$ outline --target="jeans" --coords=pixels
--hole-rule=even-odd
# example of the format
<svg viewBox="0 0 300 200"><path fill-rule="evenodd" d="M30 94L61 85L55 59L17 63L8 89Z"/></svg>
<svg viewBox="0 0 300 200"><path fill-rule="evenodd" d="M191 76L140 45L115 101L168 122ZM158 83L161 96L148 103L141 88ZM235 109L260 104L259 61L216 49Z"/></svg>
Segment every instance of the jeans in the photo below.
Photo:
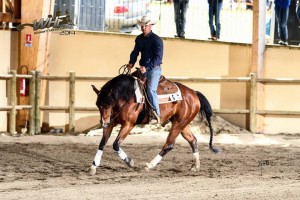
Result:
<svg viewBox="0 0 300 200"><path fill-rule="evenodd" d="M289 12L289 6L288 8L284 8L276 7L275 5L275 13L278 24L278 35L281 41L286 42L287 42L288 38L288 31L287 24Z"/></svg>
<svg viewBox="0 0 300 200"><path fill-rule="evenodd" d="M271 18L267 20L266 27L266 35L270 36L271 24Z"/></svg>
<svg viewBox="0 0 300 200"><path fill-rule="evenodd" d="M150 71L146 71L145 75L147 79L147 92L148 98L150 102L154 108L154 111L158 114L156 115L160 116L160 112L158 100L157 90L159 81L161 74L161 67L159 66L157 66Z"/></svg>
<svg viewBox="0 0 300 200"><path fill-rule="evenodd" d="M210 28L211 36L216 36L214 37L220 38L220 32L221 28L220 19L220 12L222 8L222 2L218 2L220 3L209 3L209 26Z"/></svg>
<svg viewBox="0 0 300 200"><path fill-rule="evenodd" d="M300 5L297 5L296 8L296 14L299 24L300 22Z"/></svg>
<svg viewBox="0 0 300 200"><path fill-rule="evenodd" d="M185 32L186 17L186 13L188 6L188 0L179 0L178 2L174 2L174 14L175 18L176 30L178 36L184 36Z"/></svg>

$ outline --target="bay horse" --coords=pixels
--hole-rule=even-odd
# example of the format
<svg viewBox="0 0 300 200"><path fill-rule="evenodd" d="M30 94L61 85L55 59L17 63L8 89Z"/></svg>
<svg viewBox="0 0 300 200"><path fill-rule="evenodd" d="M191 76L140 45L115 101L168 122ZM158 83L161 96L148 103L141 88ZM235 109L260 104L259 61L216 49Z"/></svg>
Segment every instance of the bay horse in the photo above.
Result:
<svg viewBox="0 0 300 200"><path fill-rule="evenodd" d="M99 109L101 118L100 122L103 128L103 134L96 154L91 167L90 168L90 172L93 176L96 172L96 169L100 164L104 148L111 135L114 126L120 123L121 127L117 136L113 144L113 148L120 158L122 160L130 167L134 167L134 161L120 148L121 144L136 124L138 118L144 107L144 103L136 103L135 94L135 79L133 76L126 74L121 74L110 80L99 90L93 85L91 86L97 95L96 105ZM212 147L213 135L213 131L211 123L212 109L207 99L202 93L195 91L180 83L175 83L179 89L182 95L182 100L169 103L160 104L161 119L161 123L164 124L171 120L172 125L166 141L158 155L153 160L146 164L145 170L153 169L162 159L167 153L173 149L175 141L179 134L189 143L192 149L193 157L193 163L191 170L196 171L200 169L200 163L197 139L193 134L189 126L190 122L195 118L197 114L201 114L207 120L210 132L209 148L215 153L217 153L219 149ZM145 124L149 121L145 119L141 124Z"/></svg>

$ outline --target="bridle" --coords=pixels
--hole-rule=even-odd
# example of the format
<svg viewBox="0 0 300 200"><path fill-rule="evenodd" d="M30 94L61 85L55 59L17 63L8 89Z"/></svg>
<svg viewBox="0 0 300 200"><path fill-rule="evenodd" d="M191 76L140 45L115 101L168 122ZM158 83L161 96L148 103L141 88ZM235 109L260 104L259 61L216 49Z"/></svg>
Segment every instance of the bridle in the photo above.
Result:
<svg viewBox="0 0 300 200"><path fill-rule="evenodd" d="M118 116L123 110L124 108L134 96L135 92L133 92L133 93L129 99L124 103L116 113L117 114L113 115L114 112L112 108L112 111L110 116L109 115L110 121L108 123L103 125L102 123L102 127L104 128L107 128ZM98 94L97 93L98 97L101 91L98 91L100 92ZM112 116L114 117L111 118L111 116ZM111 104L110 106L112 106Z"/></svg>
<svg viewBox="0 0 300 200"><path fill-rule="evenodd" d="M122 111L124 108L134 96L135 94L135 92L133 92L133 93L129 99L124 103L116 113L117 114L113 115L114 112L112 108L112 111L110 116L109 115L110 120L107 124L103 125L102 123L102 127L104 128L107 128L118 116ZM128 75L131 74L131 70L127 68L127 64L125 64L120 67L118 73L119 71L119 74L124 74ZM142 74L138 73L138 77L136 78L140 79L141 75ZM142 88L144 88L139 84L142 84L138 81L139 86ZM98 97L101 92L101 90L100 90L97 95ZM114 117L111 118L111 116L112 116ZM136 68L137 70L139 69L137 68ZM111 104L110 106L112 106ZM122 73L121 72L122 70ZM101 121L100 122L101 124Z"/></svg>

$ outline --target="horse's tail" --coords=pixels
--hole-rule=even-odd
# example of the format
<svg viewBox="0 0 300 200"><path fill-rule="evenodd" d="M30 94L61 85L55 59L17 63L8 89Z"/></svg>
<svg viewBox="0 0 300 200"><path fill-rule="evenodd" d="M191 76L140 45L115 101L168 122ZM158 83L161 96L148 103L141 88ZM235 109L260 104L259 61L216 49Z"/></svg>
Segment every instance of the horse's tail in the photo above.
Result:
<svg viewBox="0 0 300 200"><path fill-rule="evenodd" d="M203 117L206 117L208 124L210 132L210 136L209 147L214 153L218 153L219 151L218 149L212 146L213 136L213 131L211 123L211 118L213 114L213 112L210 104L206 97L200 92L198 91L196 91L196 93L199 99L201 104L200 111L200 112Z"/></svg>

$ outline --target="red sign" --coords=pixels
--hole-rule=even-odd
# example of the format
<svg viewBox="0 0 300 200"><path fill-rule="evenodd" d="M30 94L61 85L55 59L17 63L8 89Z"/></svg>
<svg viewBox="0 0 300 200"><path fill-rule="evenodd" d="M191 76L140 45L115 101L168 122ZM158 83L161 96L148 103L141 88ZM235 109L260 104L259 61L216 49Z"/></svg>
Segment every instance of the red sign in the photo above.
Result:
<svg viewBox="0 0 300 200"><path fill-rule="evenodd" d="M25 46L27 47L31 47L32 45L32 35L30 34L26 34L26 41Z"/></svg>

